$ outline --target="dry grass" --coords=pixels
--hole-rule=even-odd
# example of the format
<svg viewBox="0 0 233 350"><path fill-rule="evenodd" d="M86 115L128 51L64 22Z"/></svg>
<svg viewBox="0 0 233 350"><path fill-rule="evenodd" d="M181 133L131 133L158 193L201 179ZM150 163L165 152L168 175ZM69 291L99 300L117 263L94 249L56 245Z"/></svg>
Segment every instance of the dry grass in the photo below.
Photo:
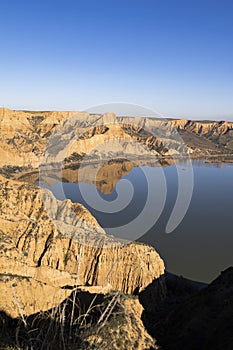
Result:
<svg viewBox="0 0 233 350"><path fill-rule="evenodd" d="M45 312L41 312L27 317L23 315L23 310L20 311L21 316L17 319L13 319L1 312L0 319L0 350L14 350L33 350L53 350L90 349L87 339L92 333L97 334L106 326L108 322L114 319L115 315L119 315L120 305L119 300L120 292L112 293L106 296L99 294L91 294L87 292L81 292L75 291L64 302L53 308Z"/></svg>

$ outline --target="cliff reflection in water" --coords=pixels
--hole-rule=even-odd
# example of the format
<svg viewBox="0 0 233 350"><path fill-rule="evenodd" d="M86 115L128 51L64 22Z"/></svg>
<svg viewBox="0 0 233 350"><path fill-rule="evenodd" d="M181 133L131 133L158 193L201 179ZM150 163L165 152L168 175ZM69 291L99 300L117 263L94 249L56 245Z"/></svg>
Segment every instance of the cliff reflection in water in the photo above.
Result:
<svg viewBox="0 0 233 350"><path fill-rule="evenodd" d="M167 270L179 275L181 274L192 279L208 282L217 276L220 271L233 264L232 251L233 242L232 227L233 222L232 211L233 186L232 182L233 166L225 163L216 165L212 163L208 164L201 161L193 161L194 181L194 190L190 206L181 224L169 235L165 234L166 225L177 197L178 187L177 171L175 165L167 166L163 168L167 186L167 194L165 206L161 216L154 226L144 235L139 240L155 247L165 261ZM91 164L86 167L86 172L87 179L85 183L75 183L78 179L78 169L64 169L63 175L65 182L55 183L54 179L49 187L58 199L70 198L74 202L79 202L87 207L109 234L113 233L115 227L125 225L139 215L143 208L147 197L147 180L143 174L142 168L136 167L132 162L124 161L105 163L97 172L97 180L94 184L92 177L92 172L96 171ZM91 207L81 194L85 193L86 198L92 197L97 188L100 199L110 202L117 199L116 185L122 179L130 181L134 190L132 201L120 212L108 213L98 210L98 200L95 204L96 208ZM158 175L162 168L157 165L148 167L153 174L155 183L158 179ZM121 238L130 238L133 233L121 231ZM148 208L151 216L154 212L154 207ZM119 207L123 204L119 201ZM128 192L125 191L125 198Z"/></svg>

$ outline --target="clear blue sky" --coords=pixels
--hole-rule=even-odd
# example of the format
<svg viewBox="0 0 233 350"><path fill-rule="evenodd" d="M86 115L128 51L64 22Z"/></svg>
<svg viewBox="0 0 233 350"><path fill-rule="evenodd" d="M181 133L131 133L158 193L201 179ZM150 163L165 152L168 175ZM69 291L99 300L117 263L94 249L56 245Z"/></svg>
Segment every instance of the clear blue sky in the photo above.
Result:
<svg viewBox="0 0 233 350"><path fill-rule="evenodd" d="M159 111L166 116L201 118L226 118L233 119L233 0L81 0L0 0L0 105L14 109L73 110L82 110L94 105L118 101L140 104Z"/></svg>

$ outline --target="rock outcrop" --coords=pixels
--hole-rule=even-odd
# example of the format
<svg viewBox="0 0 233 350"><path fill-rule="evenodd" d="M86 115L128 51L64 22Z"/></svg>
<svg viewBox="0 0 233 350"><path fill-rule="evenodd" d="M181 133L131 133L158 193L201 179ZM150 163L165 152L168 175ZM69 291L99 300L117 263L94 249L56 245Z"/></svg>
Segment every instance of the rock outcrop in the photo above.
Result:
<svg viewBox="0 0 233 350"><path fill-rule="evenodd" d="M115 149L114 154L139 155L168 158L174 155L184 156L187 152L193 157L205 157L213 155L232 155L233 122L216 122L164 119L117 117L112 113L106 113L104 116L78 112L53 112L13 111L2 107L0 111L0 150L1 154L0 167L7 167L5 174L11 175L14 170L26 170L19 168L28 167L38 168L44 160L43 154L47 149L55 162L66 158L73 162L72 155L77 154L82 157L102 157L111 154L110 144L113 143ZM9 167L16 167L15 169Z"/></svg>
<svg viewBox="0 0 233 350"><path fill-rule="evenodd" d="M15 316L19 313L19 306L28 314L52 306L55 302L63 300L67 295L62 289L60 295L58 290L68 285L70 289L80 286L95 286L117 290L127 293L133 293L142 290L155 279L164 274L164 263L156 251L151 247L145 245L120 241L111 236L107 236L92 215L81 204L73 204L69 201L57 201L48 190L39 188L33 185L10 180L0 177L0 186L1 205L0 212L0 230L1 250L0 265L2 297L0 301L0 308ZM44 289L37 298L37 293L31 293L31 300L27 300L28 295L22 291L27 285L28 291L33 288ZM47 294L47 300L42 296Z"/></svg>

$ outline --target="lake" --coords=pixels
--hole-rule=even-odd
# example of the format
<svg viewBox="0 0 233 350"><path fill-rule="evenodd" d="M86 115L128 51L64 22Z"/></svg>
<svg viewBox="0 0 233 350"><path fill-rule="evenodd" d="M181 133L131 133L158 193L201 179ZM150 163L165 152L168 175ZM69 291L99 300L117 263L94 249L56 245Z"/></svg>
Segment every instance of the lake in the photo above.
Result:
<svg viewBox="0 0 233 350"><path fill-rule="evenodd" d="M193 161L193 191L191 201L183 220L171 233L166 234L166 226L176 200L178 191L178 180L177 169L175 165L164 167L135 167L118 182L111 193L105 194L98 191L94 185L89 183L57 183L49 187L58 199L70 198L73 202L78 202L86 206L108 233L124 238L135 240L135 229L141 231L141 235L137 236L136 240L153 246L164 260L167 271L195 280L206 282L210 282L223 270L233 264L233 164L209 164L202 161ZM135 221L135 226L129 224L139 217L143 210L148 196L148 175L155 191L153 195L157 202L153 199L147 203L144 218ZM147 225L150 221L154 224L145 231ZM181 163L181 172L188 171ZM163 185L166 184L166 192Z"/></svg>

